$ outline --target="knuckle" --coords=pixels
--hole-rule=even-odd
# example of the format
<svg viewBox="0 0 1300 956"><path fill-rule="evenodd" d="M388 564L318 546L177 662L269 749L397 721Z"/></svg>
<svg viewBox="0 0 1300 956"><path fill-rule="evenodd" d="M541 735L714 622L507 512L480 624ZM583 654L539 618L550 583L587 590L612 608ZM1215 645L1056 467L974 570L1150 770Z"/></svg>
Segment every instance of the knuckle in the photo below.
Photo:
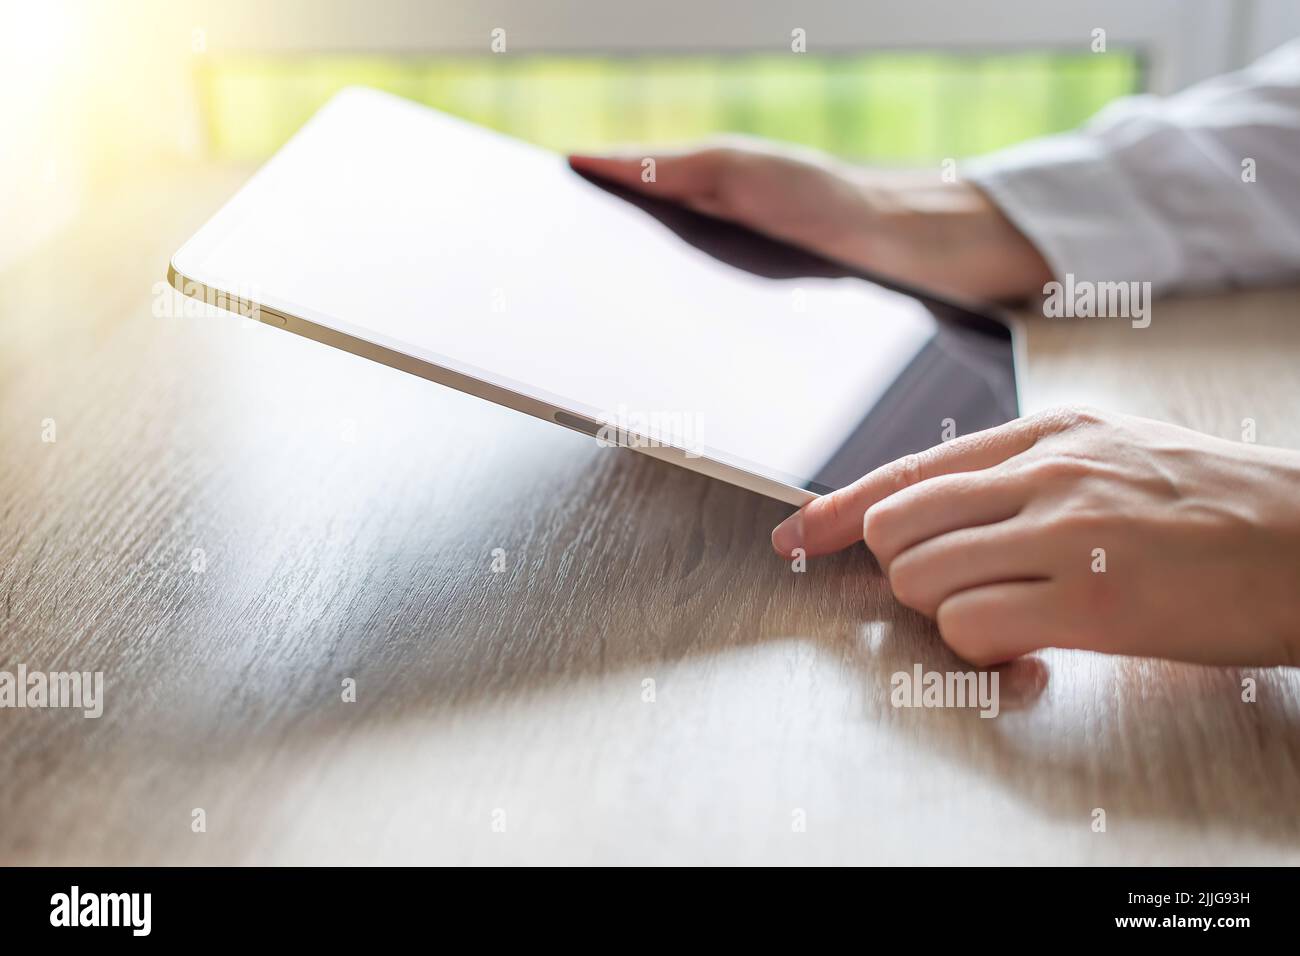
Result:
<svg viewBox="0 0 1300 956"><path fill-rule="evenodd" d="M888 571L891 588L898 601L906 606L919 609L925 598L924 592L926 577L919 568L919 562L904 555L891 563Z"/></svg>
<svg viewBox="0 0 1300 956"><path fill-rule="evenodd" d="M941 637L951 650L964 660L976 666L985 666L995 662L984 637L986 629L982 614L966 600L951 599L942 603L937 611L936 618Z"/></svg>
<svg viewBox="0 0 1300 956"><path fill-rule="evenodd" d="M1098 425L1103 423L1105 417L1102 411L1092 406L1083 405L1061 408L1060 414L1066 427L1070 429L1075 429Z"/></svg>
<svg viewBox="0 0 1300 956"><path fill-rule="evenodd" d="M1033 483L1066 483L1078 481L1091 475L1094 471L1094 465L1085 459L1064 455L1048 455L1029 462L1025 467L1025 474Z"/></svg>
<svg viewBox="0 0 1300 956"><path fill-rule="evenodd" d="M924 473L924 458L922 453L913 453L904 456L896 461L891 479L896 491L915 485L922 480Z"/></svg>
<svg viewBox="0 0 1300 956"><path fill-rule="evenodd" d="M1112 527L1113 515L1105 511L1090 507L1074 507L1052 518L1048 524L1047 530L1054 537L1086 538L1092 539L1109 531Z"/></svg>
<svg viewBox="0 0 1300 956"><path fill-rule="evenodd" d="M894 537L894 533L897 508L889 504L879 503L870 507L866 512L864 518L864 539L869 548L882 562L887 564L885 556Z"/></svg>
<svg viewBox="0 0 1300 956"><path fill-rule="evenodd" d="M1063 415L1064 409L1058 407L1037 412L1025 418L1024 423L1036 437L1040 438L1060 430L1063 426Z"/></svg>
<svg viewBox="0 0 1300 956"><path fill-rule="evenodd" d="M1100 424L1105 421L1105 413L1091 406L1079 405L1054 407L1030 417L1030 421L1037 434L1042 436Z"/></svg>
<svg viewBox="0 0 1300 956"><path fill-rule="evenodd" d="M1075 425L1089 425L1100 424L1106 420L1106 414L1101 410L1091 405L1073 406L1070 410Z"/></svg>

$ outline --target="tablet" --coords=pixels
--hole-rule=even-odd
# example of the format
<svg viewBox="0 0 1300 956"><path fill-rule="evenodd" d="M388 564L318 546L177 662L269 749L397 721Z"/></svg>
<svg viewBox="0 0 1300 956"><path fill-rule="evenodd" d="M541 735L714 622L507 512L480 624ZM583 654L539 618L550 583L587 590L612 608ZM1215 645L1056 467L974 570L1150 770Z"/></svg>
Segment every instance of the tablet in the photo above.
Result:
<svg viewBox="0 0 1300 956"><path fill-rule="evenodd" d="M172 259L168 281L182 292L301 335L582 432L604 447L628 447L792 504L803 504L895 458L1017 417L1018 333L1006 319L847 271L744 229L584 179L558 155L388 94L351 87L330 100Z"/></svg>

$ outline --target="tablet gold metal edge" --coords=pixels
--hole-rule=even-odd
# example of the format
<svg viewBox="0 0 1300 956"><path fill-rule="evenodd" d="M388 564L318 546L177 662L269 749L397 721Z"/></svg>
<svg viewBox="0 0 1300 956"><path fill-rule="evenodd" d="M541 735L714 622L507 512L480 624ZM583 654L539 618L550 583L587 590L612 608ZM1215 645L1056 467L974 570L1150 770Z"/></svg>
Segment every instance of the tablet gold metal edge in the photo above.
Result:
<svg viewBox="0 0 1300 956"><path fill-rule="evenodd" d="M278 311L209 287L182 274L169 261L167 279L169 284L180 293L245 317L258 314L261 322L424 379L515 410L591 437L590 433L562 423L554 417L557 412L573 415L572 411L546 403L452 370ZM776 481L708 457L688 455L683 449L651 446L632 448L638 452L788 504L800 506L819 497L815 493ZM592 421L592 426L598 428L601 423Z"/></svg>

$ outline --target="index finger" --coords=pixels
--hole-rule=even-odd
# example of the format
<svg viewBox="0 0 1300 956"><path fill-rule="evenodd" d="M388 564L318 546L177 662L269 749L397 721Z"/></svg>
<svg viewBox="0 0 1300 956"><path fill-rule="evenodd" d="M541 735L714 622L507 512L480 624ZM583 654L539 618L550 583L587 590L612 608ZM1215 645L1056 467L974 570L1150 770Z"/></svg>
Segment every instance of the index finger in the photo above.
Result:
<svg viewBox="0 0 1300 956"><path fill-rule="evenodd" d="M795 549L803 549L806 556L831 553L863 539L864 513L875 503L897 492L930 478L992 467L1029 449L1043 432L1044 419L1037 417L1021 419L945 442L919 453L908 455L875 470L850 485L814 500L779 525L772 533L773 548L788 559Z"/></svg>

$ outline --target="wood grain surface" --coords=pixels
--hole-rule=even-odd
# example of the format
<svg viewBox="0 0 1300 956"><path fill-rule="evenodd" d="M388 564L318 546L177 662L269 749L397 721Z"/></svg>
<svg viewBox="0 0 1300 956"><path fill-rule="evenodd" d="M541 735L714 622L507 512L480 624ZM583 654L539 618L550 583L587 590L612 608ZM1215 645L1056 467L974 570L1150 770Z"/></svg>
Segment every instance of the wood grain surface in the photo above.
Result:
<svg viewBox="0 0 1300 956"><path fill-rule="evenodd" d="M73 228L0 274L0 669L104 671L105 711L98 721L69 710L0 709L0 864L252 863L1238 863L1300 861L1300 674L1293 670L1230 671L1070 652L1043 652L1002 674L1003 714L985 721L972 710L900 710L889 705L890 677L896 670L960 668L926 620L894 603L874 562L862 546L795 572L771 553L767 536L788 507L289 335L221 313L158 315L183 306L159 286L170 254L242 182L247 169L202 168L150 179L94 204ZM1159 302L1146 331L1103 319L1031 325L1028 407L1081 402L1163 418L1235 438L1250 417L1260 442L1300 447L1300 319L1295 288ZM1240 699L1245 676L1258 680L1258 701ZM1106 832L1093 832L1095 808L1106 810ZM344 702L341 686L355 679L357 701ZM195 808L204 809L206 832L191 828Z"/></svg>

